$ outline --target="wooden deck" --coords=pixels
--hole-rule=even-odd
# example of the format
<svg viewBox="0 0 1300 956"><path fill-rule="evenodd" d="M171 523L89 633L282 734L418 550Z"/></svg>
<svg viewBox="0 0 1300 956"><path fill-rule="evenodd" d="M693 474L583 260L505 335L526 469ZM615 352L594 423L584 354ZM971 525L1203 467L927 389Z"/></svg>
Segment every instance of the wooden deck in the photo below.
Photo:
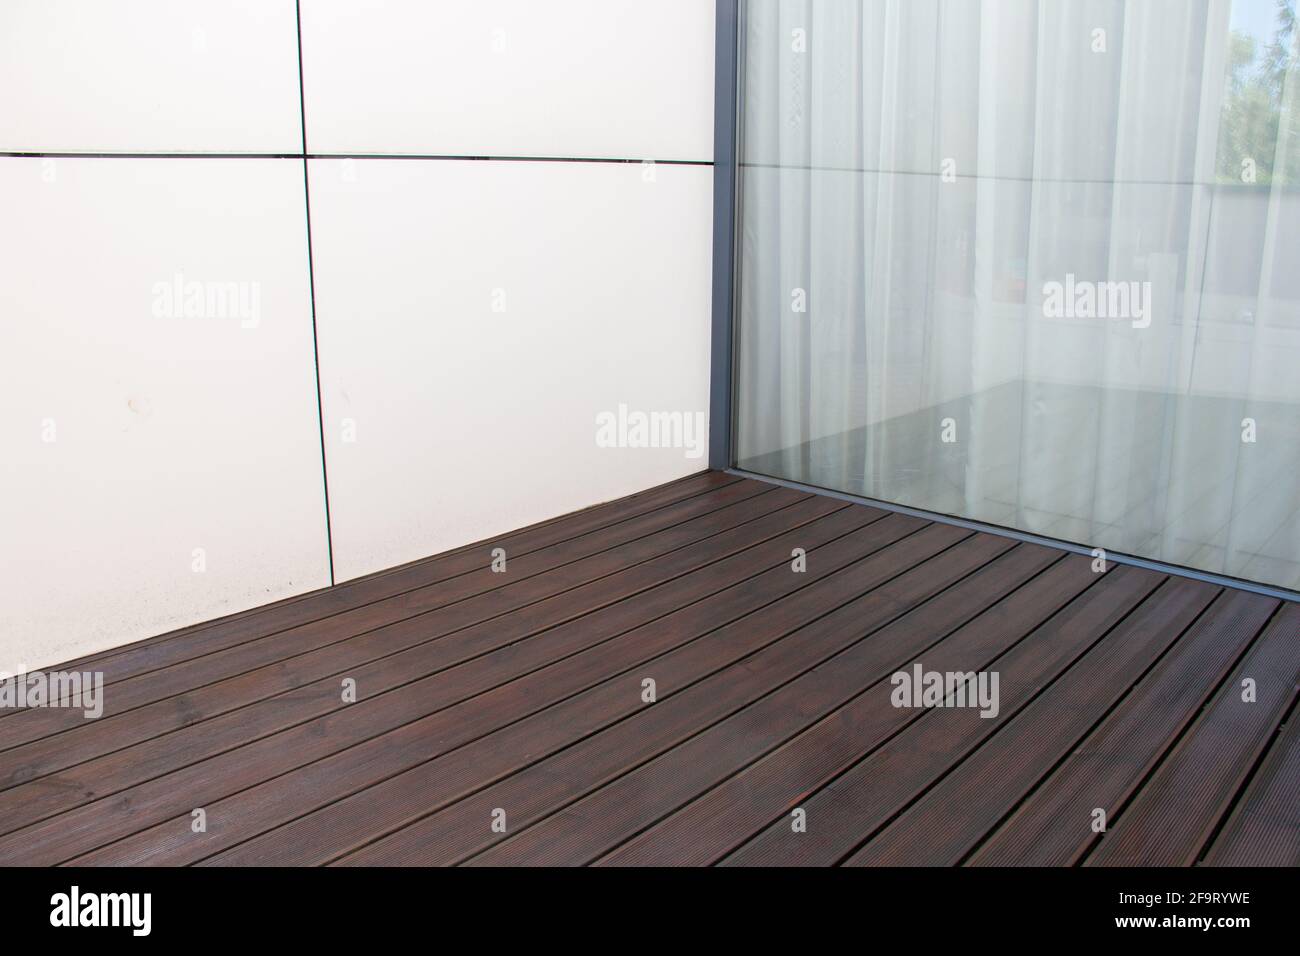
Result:
<svg viewBox="0 0 1300 956"><path fill-rule="evenodd" d="M708 473L414 564L64 666L104 672L105 715L96 721L65 707L0 712L0 864L787 864L1154 865L1300 863L1300 721L1293 718L1300 672L1300 605L1127 566L1095 574L1089 558L717 473ZM896 708L890 676L920 663L925 671L997 672L1000 710L988 719L970 707ZM505 573L491 570L492 548L506 550ZM806 571L792 570L793 549L806 551ZM355 681L356 702L343 701L346 680Z"/></svg>

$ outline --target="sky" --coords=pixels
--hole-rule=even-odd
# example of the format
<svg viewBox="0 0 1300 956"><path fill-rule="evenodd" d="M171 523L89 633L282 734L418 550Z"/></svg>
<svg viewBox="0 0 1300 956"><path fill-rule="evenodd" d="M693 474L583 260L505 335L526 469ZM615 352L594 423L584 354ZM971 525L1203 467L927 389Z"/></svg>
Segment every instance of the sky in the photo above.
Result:
<svg viewBox="0 0 1300 956"><path fill-rule="evenodd" d="M1232 5L1230 23L1231 29L1249 33L1263 42L1271 41L1275 32L1277 20L1276 14L1277 10L1276 0L1233 0Z"/></svg>

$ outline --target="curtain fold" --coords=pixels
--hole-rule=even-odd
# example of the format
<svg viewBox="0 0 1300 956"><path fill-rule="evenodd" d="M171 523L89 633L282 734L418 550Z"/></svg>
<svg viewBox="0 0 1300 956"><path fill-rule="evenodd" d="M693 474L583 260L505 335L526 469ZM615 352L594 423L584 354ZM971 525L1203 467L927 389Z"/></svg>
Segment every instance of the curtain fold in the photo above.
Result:
<svg viewBox="0 0 1300 956"><path fill-rule="evenodd" d="M744 35L737 442L742 466L831 488L1288 587L1300 587L1300 231L1295 0L749 0Z"/></svg>

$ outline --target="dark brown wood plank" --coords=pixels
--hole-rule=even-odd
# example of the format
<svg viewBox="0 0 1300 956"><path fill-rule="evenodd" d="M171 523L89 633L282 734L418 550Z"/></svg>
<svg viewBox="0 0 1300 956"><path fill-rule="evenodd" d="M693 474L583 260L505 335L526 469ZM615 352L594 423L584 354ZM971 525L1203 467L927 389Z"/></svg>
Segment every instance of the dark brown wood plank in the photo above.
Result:
<svg viewBox="0 0 1300 956"><path fill-rule="evenodd" d="M403 649L427 642L569 592L572 601L564 603L574 617L591 609L576 598L580 588L616 600L626 596L617 586L598 584L604 578L663 557L656 570L670 566L673 552L689 560L700 550L682 550L810 497L787 489L765 490L757 482L728 487L655 513L648 529L639 518L625 524L612 542L580 540L581 549L599 548L593 553L572 561L566 543L535 556L551 567L536 574L528 556L494 574L486 562L479 572L218 652L117 683L105 691L104 716L87 722L78 710L67 708L31 709L5 724L4 749L0 754L0 790L254 701L269 694L259 686L241 697L230 683L207 697L207 710L194 708L190 699L174 700L179 694L268 668L273 676L290 676L277 691L305 684ZM146 713L145 706L162 703Z"/></svg>
<svg viewBox="0 0 1300 956"><path fill-rule="evenodd" d="M581 738L585 725L604 715L591 713L593 702L627 709L639 705L639 682L634 671L615 667L616 675L582 692L555 703L554 673L544 671L416 723L213 805L218 821L196 842L171 822L85 858L86 862L109 862L140 854L151 862L190 861L289 822L286 831L311 830L326 814L301 815L318 806L361 807L354 816L321 824L330 835L325 842L293 838L276 851L282 861L296 854L317 854L347 844L349 825L364 833L392 818L397 826L409 815L418 815L442 790L438 783L409 788L411 778L453 770L455 786L471 784L494 772L505 773L536 751L543 731ZM781 612L809 603L803 594L825 582L802 587L802 575L790 574L788 542L784 549L785 564L737 588L633 631L619 651L647 642L687 643L656 660L655 673L672 675L671 664L680 667L689 680L696 669L713 670L782 635L770 631L781 622ZM861 549L874 554L893 541L909 542L924 533L923 522L894 515L850 535L825 550ZM717 640L718 610L729 605L742 607L758 600L735 641ZM596 675L581 660L573 672L586 684ZM375 780L383 781L357 801L350 798ZM772 589L793 594L770 605ZM598 669L609 675L610 659L602 659ZM892 550L879 561L899 559ZM839 581L839 575L829 575L824 581Z"/></svg>
<svg viewBox="0 0 1300 956"><path fill-rule="evenodd" d="M204 638L201 653L189 653L190 645L163 637L132 650L133 660L146 651L153 656L149 664L131 673L120 672L117 658L95 665L113 691L106 700L107 714L121 714L154 699L202 685L207 675L233 663L264 657L280 647L298 648L325 644L341 631L356 633L407 620L425 612L559 570L582 560L594 561L618 547L631 548L652 532L665 532L687 522L772 491L758 482L734 482L583 534L514 557L506 575L491 572L490 550L479 549L456 556L460 565L473 561L473 567L381 600L346 604L297 627L271 629L264 635L249 636L248 629L262 630L266 622L259 617L241 621L235 629ZM8 725L0 750L75 725L56 722L74 720L65 710L23 710ZM155 655L180 654L182 661L163 665Z"/></svg>
<svg viewBox="0 0 1300 956"><path fill-rule="evenodd" d="M1093 829L1094 811L1101 808L1110 822L1196 714L1278 607L1278 602L1241 591L1225 591L1152 672L968 860L969 865L1075 865L1099 838Z"/></svg>
<svg viewBox="0 0 1300 956"><path fill-rule="evenodd" d="M347 670L364 697L350 714L350 720L373 730L380 722L367 713L377 707L387 707L384 727L394 727L429 713L427 701L444 707L595 645L609 636L680 608L781 563L788 552L757 548L778 535L796 533L803 546L814 547L887 516L884 512L820 500L806 501L716 536L672 558L670 566L653 562L625 574L631 582L645 584L652 569L663 582L637 594L636 598L587 615L569 625L550 628L505 655L485 654L461 661L455 656L456 641L423 643ZM298 682L303 674L274 667L184 695L180 706L193 720L180 729L0 793L0 834L7 832L340 709L338 678L328 677L271 697L277 686ZM268 699L209 720L197 721L210 696L228 706L229 699L260 695ZM516 642L529 634L524 625L532 612L524 610L489 627L502 640ZM305 763L310 753L319 756L323 741L280 741ZM350 645L339 645L333 652L334 667L347 655L363 661ZM627 583L606 579L602 592L619 594ZM333 734L338 749L362 738ZM808 582L827 571L820 561ZM401 697L380 699L387 693L401 690Z"/></svg>
<svg viewBox="0 0 1300 956"><path fill-rule="evenodd" d="M505 547L511 556L521 557L601 529L609 529L629 520L746 480L719 472L703 472L641 493L536 524L532 526L317 591L229 615L59 665L62 670L93 670L103 673L105 685L272 634L483 569L492 547ZM25 708L0 710L0 719L24 712Z"/></svg>
<svg viewBox="0 0 1300 956"><path fill-rule="evenodd" d="M1016 716L985 745L874 836L868 831L857 835L868 843L845 861L848 865L956 865L1023 797L1207 608L1220 589L1187 579L1169 579L1067 673L1067 678L1055 683ZM846 790L845 800L860 796Z"/></svg>
<svg viewBox="0 0 1300 956"><path fill-rule="evenodd" d="M313 591L226 615L70 661L60 667L84 669L110 661L125 665L124 672L133 677L145 671L165 645L195 637L201 650L221 640L220 631L251 616L261 618L270 629L279 630L388 597L477 569L482 561L465 561L465 556L500 546L522 555L747 479L717 471L702 471L623 498L615 499L432 555ZM177 648L168 647L165 663L182 659ZM310 605L282 618L277 614L299 604ZM152 652L148 660L130 659L145 650Z"/></svg>
<svg viewBox="0 0 1300 956"><path fill-rule="evenodd" d="M876 740L903 718L901 711L889 705L889 669L867 666L864 647L856 645L821 663L817 668L671 750L470 860L475 865L574 865L588 863L698 795L849 703L862 703L840 727L853 727L853 735ZM934 633L927 620L922 629L940 640L922 652L926 661L960 660L978 668L1022 638L1036 623L1016 621L1012 607L1016 602L1009 598L994 611L977 618L985 627L966 625L952 634ZM1081 559L1069 563L1052 554L1057 564L1040 581L1060 580L1067 589L1086 589L1095 580ZM896 634L878 635L871 643L894 652L900 643ZM904 670L922 658L916 657L898 666Z"/></svg>
<svg viewBox="0 0 1300 956"><path fill-rule="evenodd" d="M862 667L872 666L873 658L905 655L907 649L875 634L918 601L946 589L989 559L988 543L968 539L872 591L838 607L774 645L667 700L661 697L653 706L630 710L631 717L563 750L372 845L345 860L349 864L396 863L456 863L501 839L477 823L484 808L507 807L517 829L545 816L589 788L612 779L692 736L697 730L725 719L851 646L863 648ZM913 639L928 642L938 638L927 633Z"/></svg>
<svg viewBox="0 0 1300 956"><path fill-rule="evenodd" d="M0 713L0 864L543 864L1118 863L1300 864L1300 606L1127 566L1093 576L1088 558L727 475L706 473L377 574L82 659L68 666L106 671L108 715L96 723L57 708ZM964 709L900 709L889 700L889 674L914 662L937 670L996 670L1002 679L999 716L987 721ZM510 557L506 576L489 572L490 549L503 546ZM1111 817L1109 834L1091 833L1091 809L1101 804ZM1247 676L1258 681L1259 703L1241 703L1238 687ZM788 816L795 806L808 812L808 832L794 836ZM358 681L359 701L340 700L341 678ZM208 832L192 833L190 810L207 810ZM507 810L508 833L491 832L491 810ZM657 702L642 702L642 678L656 679ZM793 548L807 550L807 571L791 571Z"/></svg>
<svg viewBox="0 0 1300 956"><path fill-rule="evenodd" d="M188 799L214 801L241 788L230 781L249 786L399 727L397 735L362 752L378 751L379 759L396 761L407 758L409 749L427 757L429 744L421 735L435 732L442 747L463 743L554 701L549 695L575 691L563 682L590 675L572 658L552 663L523 681L453 705L467 686L487 677L472 661L388 693L362 699L347 708L339 708L336 688L330 691L331 714L205 761L157 781L98 802L39 828L42 852L65 852L74 837L103 836L105 828L116 838L170 817ZM762 537L753 553L738 555L714 573L743 581L713 598L679 609L683 580L663 591L645 593L554 629L551 635L567 641L577 637L598 648L600 664L618 659L612 651L638 639L646 649L665 639L687 639L707 632L729 607L749 600L757 608L781 596L771 581L765 590L743 576L779 563L786 568L793 541L810 548L831 541L822 560L831 571L838 551L875 546L893 533L904 534L918 522L900 527L889 518L873 523L871 533L840 544L838 540L871 513L864 509L837 510L821 520L812 518L818 505L810 501L802 524L795 509L767 516L768 532L785 532L769 543ZM508 671L520 657L521 646L516 641L514 653L477 658ZM482 629L494 641L511 640L499 625ZM704 590L712 584L713 574L686 579ZM238 735L243 731L239 723L221 730ZM807 575L814 580L821 575L821 562ZM689 621L702 629L692 635L683 622ZM341 784L337 781L316 791L322 794Z"/></svg>
<svg viewBox="0 0 1300 956"><path fill-rule="evenodd" d="M1239 668L1184 737L1084 861L1086 866L1186 866L1196 862L1272 735L1295 700L1300 681L1300 608L1290 604L1261 636ZM1256 681L1256 701L1244 701L1243 680Z"/></svg>
<svg viewBox="0 0 1300 956"><path fill-rule="evenodd" d="M836 836L836 828L820 810L827 797L817 792L852 767L856 775L871 776L880 807L896 807L926 783L925 768L946 770L960 753L974 745L970 737L991 732L998 721L971 719L968 712L897 711L890 705L888 683L860 696L757 763L599 861L606 865L706 865L716 863L761 831L770 830L732 863L780 861L782 865L832 864L853 844ZM1017 674L1017 663L1029 662L1044 671L1074 648L1089 646L1161 582L1162 576L1129 568L1114 568L1079 597L1068 603L1069 591L1058 596L1065 609L1036 625L1033 609L1049 602L1026 602L1019 630L1029 635L989 666L1003 674L1002 686L1015 692L1002 698L999 722L1014 712L1015 696L1033 687L1033 673ZM797 807L804 809L814 826L806 833L793 834L788 815ZM962 653L954 657L954 670L978 670L981 662ZM1093 572L1075 558L1077 579L1089 580ZM916 728L919 722L923 732L909 738L898 735L901 728ZM857 818L846 828L856 834L864 827ZM912 612L930 622L927 606ZM872 766L860 763L869 751L876 759ZM1002 628L1006 619L988 619L994 628ZM864 727L881 727L879 733L864 734ZM925 667L939 669L927 654Z"/></svg>
<svg viewBox="0 0 1300 956"><path fill-rule="evenodd" d="M1205 860L1207 866L1300 866L1300 715L1294 708L1284 727L1223 830L1215 840Z"/></svg>
<svg viewBox="0 0 1300 956"><path fill-rule="evenodd" d="M170 776L98 801L19 835L40 847L41 855L65 852L80 840L109 833L122 836L174 813L177 800L212 800L449 706L470 681L461 681L464 671L419 681L419 676L476 660L493 661L476 650L514 646L494 662L503 672L527 658L521 639L541 630L552 631L547 637L572 640L577 636L594 644L678 607L695 589L708 589L715 576L684 577L679 573L667 577L678 582L674 589L638 593L635 580L618 585L639 596L551 628L577 594L559 595L556 610L539 603L385 660L385 673L397 692L367 694L367 687L381 675L373 670L357 683L362 696L357 703L342 707L336 680L272 700L260 711L271 723L300 706L326 708L327 715L249 744L247 734L255 724L249 708L197 726L177 751L169 734L150 743L150 756L161 761L189 758L196 741L220 740L237 749ZM824 499L808 499L718 536L706 546L678 552L674 572L700 567L708 558L749 549L780 535L766 550L740 555L715 572L724 582L788 560L792 540L811 547L837 538L866 523L880 524L878 512ZM141 752L113 754L110 771L133 772ZM608 577L594 590L608 598L615 585ZM626 573L642 582L651 571L643 565ZM457 731L477 725L458 710ZM508 713L498 706L494 713L479 714L479 723ZM491 680L488 672L477 670L478 680ZM556 652L560 645L550 642L543 650ZM20 801L5 808L18 814ZM102 761L93 769L105 772ZM0 857L7 851L0 841Z"/></svg>

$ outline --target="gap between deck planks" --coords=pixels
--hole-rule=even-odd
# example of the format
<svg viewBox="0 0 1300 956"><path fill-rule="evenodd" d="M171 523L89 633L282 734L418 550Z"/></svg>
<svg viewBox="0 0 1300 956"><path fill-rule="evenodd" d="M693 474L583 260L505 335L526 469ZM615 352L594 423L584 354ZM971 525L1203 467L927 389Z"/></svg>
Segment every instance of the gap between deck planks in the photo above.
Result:
<svg viewBox="0 0 1300 956"><path fill-rule="evenodd" d="M1122 566L1097 574L1086 557L710 471L419 562L81 660L71 666L105 672L106 717L88 722L58 708L0 713L0 864L165 864L1079 864L1300 863L1295 812L1300 760L1294 722L1300 659L1300 608L1257 595ZM933 669L1000 672L1000 713L990 720L971 710L894 708L888 677L917 663ZM506 574L489 568L494 547L507 549ZM340 682L357 680L358 702L341 701ZM193 833L191 811L203 807L208 831ZM806 813L806 833L790 828L792 810ZM1090 826L1096 807L1108 815L1104 834ZM1255 681L1256 702L1241 701L1240 684ZM806 551L807 571L792 570L794 549ZM657 685L654 704L640 697L646 677ZM506 832L492 829L493 811L505 810Z"/></svg>

